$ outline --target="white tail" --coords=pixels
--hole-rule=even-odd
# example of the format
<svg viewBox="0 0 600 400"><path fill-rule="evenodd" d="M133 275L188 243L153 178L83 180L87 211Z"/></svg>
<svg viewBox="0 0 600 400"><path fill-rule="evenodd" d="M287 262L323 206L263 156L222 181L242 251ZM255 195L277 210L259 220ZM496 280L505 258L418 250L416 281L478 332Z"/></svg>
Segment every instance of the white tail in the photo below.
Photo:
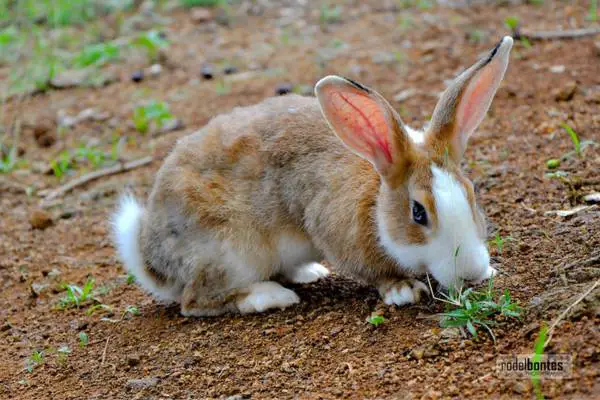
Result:
<svg viewBox="0 0 600 400"><path fill-rule="evenodd" d="M140 225L144 210L132 195L123 195L118 208L112 219L113 236L118 255L128 272L134 276L136 280L142 288L154 295L160 300L173 301L177 300L170 287L159 287L151 276L145 270L139 243L140 229Z"/></svg>

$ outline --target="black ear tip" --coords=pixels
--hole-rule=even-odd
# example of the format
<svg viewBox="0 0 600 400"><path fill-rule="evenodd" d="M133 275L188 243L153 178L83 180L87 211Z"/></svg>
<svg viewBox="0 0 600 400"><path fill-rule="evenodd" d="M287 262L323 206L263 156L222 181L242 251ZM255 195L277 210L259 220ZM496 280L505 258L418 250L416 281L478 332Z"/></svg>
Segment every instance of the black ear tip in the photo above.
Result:
<svg viewBox="0 0 600 400"><path fill-rule="evenodd" d="M346 80L350 83L357 88L363 90L367 92L370 92L370 90L366 87L359 83L349 78L345 77L342 78Z"/></svg>
<svg viewBox="0 0 600 400"><path fill-rule="evenodd" d="M498 42L492 50L489 57L489 60L493 59L496 54L497 54L498 50L503 42L504 38Z"/></svg>

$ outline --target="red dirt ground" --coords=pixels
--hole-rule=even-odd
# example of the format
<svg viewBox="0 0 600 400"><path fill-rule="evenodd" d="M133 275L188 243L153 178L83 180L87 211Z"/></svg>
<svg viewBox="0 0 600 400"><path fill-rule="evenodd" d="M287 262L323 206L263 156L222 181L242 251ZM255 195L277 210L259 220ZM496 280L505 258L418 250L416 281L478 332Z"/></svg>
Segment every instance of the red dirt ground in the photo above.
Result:
<svg viewBox="0 0 600 400"><path fill-rule="evenodd" d="M150 190L156 170L176 139L201 127L212 115L274 95L278 83L311 85L327 73L343 74L377 89L390 100L403 89L413 88L419 91L401 103L392 102L408 123L420 125L432 111L442 85L508 32L502 21L516 15L528 31L589 26L586 1L547 1L542 5L477 5L466 8L437 6L429 10L393 8L394 2L344 2L340 22L319 26L319 7L283 1L276 6L257 6L247 11L233 7L230 27L211 22L195 23L189 11L173 10L164 29L171 42L162 74L137 84L127 78L142 62L129 60L110 66L122 80L99 89L82 88L54 90L5 104L5 127L16 117L33 126L54 120L60 109L72 115L90 106L109 113L113 122L84 122L61 133L52 148L39 148L30 129L25 129L20 140L31 167L0 177L0 266L1 290L0 397L8 399L86 399L249 398L533 398L530 381L504 379L494 371L498 355L531 353L541 322L550 322L600 277L600 211L598 205L566 218L545 213L581 205L583 195L600 191L600 146L586 146L582 157L568 157L559 168L569 174L566 181L546 178L546 160L569 152L574 145L559 123L566 121L585 140L600 142L600 47L592 37L532 43L531 48L517 42L506 77L487 117L470 144L465 167L478 188L479 198L494 230L511 237L501 254L492 248L493 261L501 273L494 285L507 289L527 310L522 322L501 322L495 329L497 344L483 335L474 340L446 336L431 315L444 309L438 302L404 308L384 307L374 289L337 275L316 284L296 287L302 303L287 310L259 315L197 319L180 317L177 307L160 305L127 280L110 241L108 220L120 191L127 185L142 199ZM29 196L22 189L32 185L37 190L56 187L62 182L33 168L83 141L94 140L108 150L115 131L130 138L121 156L129 160L153 153L155 160L149 166L99 180L73 190L44 211L53 219L46 229L32 229L31 219L41 199L34 193ZM571 378L542 381L546 398L600 398L599 359L599 293L597 289L578 305L556 329L546 353L570 353L575 359ZM138 134L129 122L134 104L148 98L167 101L186 129L155 137ZM95 278L99 300L114 312L86 315L85 309L57 310L56 303L64 294L60 285L65 282L83 285L88 277ZM240 72L224 79L225 93L218 93L215 80L205 81L198 74L205 61L218 65L224 61L236 64ZM44 362L27 372L24 366L34 350L45 350ZM364 321L374 309L382 312L388 321L377 329ZM139 307L140 315L122 317L128 305ZM89 334L89 345L78 346L79 331ZM54 350L67 345L72 352L62 359Z"/></svg>

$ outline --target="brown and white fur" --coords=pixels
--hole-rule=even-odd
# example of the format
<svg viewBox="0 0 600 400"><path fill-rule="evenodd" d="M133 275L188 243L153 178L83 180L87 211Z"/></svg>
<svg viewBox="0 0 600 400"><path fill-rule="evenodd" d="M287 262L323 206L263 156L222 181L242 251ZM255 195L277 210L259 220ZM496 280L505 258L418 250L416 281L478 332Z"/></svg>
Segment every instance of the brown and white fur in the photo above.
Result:
<svg viewBox="0 0 600 400"><path fill-rule="evenodd" d="M161 300L180 302L183 315L206 316L230 312L251 313L290 306L300 301L296 293L271 279L278 275L291 282L304 283L314 281L330 273L319 261L325 259L338 271L354 275L377 287L385 303L400 305L415 303L428 288L415 277L429 273L445 287L488 278L495 272L489 265L484 217L477 207L472 184L458 168L469 137L483 119L508 65L512 39L506 36L486 57L461 74L442 96L424 133L408 128L384 98L369 88L337 76L324 77L316 86L316 99L294 95L268 99L258 105L234 109L231 113L215 117L201 130L180 140L161 168L145 208L130 197L124 197L113 221L116 246L126 268L136 277L141 286Z"/></svg>

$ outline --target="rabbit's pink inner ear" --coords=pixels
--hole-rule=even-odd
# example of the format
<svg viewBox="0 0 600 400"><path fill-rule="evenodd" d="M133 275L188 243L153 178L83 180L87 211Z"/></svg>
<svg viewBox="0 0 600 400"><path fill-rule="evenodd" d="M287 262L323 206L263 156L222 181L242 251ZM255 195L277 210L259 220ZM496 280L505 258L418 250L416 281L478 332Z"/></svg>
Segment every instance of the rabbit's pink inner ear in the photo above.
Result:
<svg viewBox="0 0 600 400"><path fill-rule="evenodd" d="M502 66L493 62L480 71L470 82L464 92L459 103L456 116L456 124L455 129L459 145L462 151L466 145L468 138L481 122L490 106L494 95L501 81L504 72Z"/></svg>
<svg viewBox="0 0 600 400"><path fill-rule="evenodd" d="M322 102L322 107L329 122L341 140L358 154L372 162L379 169L384 168L386 164L392 164L392 157L391 142L392 128L388 121L385 109L367 93L363 93L352 90L344 90L333 87L326 89L327 101Z"/></svg>

